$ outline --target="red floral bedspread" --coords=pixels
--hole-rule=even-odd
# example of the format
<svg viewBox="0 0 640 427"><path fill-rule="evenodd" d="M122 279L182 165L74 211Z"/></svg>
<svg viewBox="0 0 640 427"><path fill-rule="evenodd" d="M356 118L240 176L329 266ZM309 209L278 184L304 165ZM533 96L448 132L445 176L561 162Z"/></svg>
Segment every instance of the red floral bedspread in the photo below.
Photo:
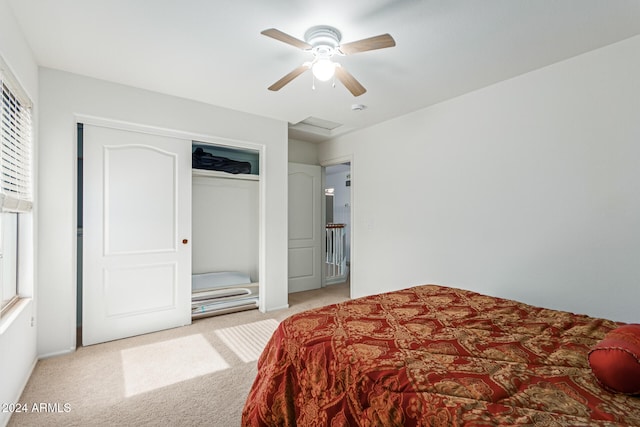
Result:
<svg viewBox="0 0 640 427"><path fill-rule="evenodd" d="M509 300L494 298L468 291L432 285L427 285L345 302L293 315L280 324L258 361L258 373L243 410L242 425L247 426L523 426L640 426L640 398L611 393L598 386L587 362L587 351L609 331L619 325L611 321L535 307Z"/></svg>

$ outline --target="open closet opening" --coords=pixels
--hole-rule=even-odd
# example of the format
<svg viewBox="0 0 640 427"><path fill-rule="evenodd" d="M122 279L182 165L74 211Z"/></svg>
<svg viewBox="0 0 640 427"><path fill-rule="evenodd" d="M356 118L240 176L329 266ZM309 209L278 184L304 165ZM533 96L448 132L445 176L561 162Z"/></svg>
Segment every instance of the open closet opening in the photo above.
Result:
<svg viewBox="0 0 640 427"><path fill-rule="evenodd" d="M194 141L192 147L192 319L250 309L258 308L259 300L259 184L260 176L258 151L241 149Z"/></svg>

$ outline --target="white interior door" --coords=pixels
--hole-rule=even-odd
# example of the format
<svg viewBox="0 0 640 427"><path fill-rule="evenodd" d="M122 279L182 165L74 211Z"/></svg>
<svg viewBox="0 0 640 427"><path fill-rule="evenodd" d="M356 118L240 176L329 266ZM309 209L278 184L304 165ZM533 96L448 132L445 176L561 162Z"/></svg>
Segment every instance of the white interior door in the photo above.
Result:
<svg viewBox="0 0 640 427"><path fill-rule="evenodd" d="M322 284L322 243L323 233L321 211L321 166L289 163L288 181L288 293L320 288Z"/></svg>
<svg viewBox="0 0 640 427"><path fill-rule="evenodd" d="M189 324L191 320L190 308L191 294L191 141L89 125L84 125L83 217L84 221L83 264L83 344L87 345Z"/></svg>

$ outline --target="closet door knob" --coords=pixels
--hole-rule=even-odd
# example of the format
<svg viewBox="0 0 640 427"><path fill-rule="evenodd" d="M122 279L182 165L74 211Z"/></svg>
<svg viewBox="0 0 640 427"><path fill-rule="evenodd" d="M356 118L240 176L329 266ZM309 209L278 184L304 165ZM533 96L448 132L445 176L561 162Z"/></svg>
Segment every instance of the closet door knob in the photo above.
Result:
<svg viewBox="0 0 640 427"><path fill-rule="evenodd" d="M182 242L183 244L187 244L188 243L188 239L183 239Z"/></svg>

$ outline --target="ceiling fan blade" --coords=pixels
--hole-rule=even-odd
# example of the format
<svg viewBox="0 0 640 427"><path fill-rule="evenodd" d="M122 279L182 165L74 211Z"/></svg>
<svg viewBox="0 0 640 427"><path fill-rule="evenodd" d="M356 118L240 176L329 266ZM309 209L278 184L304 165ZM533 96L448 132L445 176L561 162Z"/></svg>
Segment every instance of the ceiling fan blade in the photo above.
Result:
<svg viewBox="0 0 640 427"><path fill-rule="evenodd" d="M305 42L274 28L270 29L266 29L260 33L264 35L275 39L282 42L286 43L303 50L310 49L313 47Z"/></svg>
<svg viewBox="0 0 640 427"><path fill-rule="evenodd" d="M387 34L380 35L361 40L340 45L339 49L343 54L348 55L373 50L391 47L396 45L395 41L391 35Z"/></svg>
<svg viewBox="0 0 640 427"><path fill-rule="evenodd" d="M348 90L352 93L354 97L360 96L366 92L366 89L348 72L341 66L337 65L335 68L335 73L337 77Z"/></svg>
<svg viewBox="0 0 640 427"><path fill-rule="evenodd" d="M268 89L272 91L277 91L279 90L298 76L304 72L309 69L309 66L305 64L298 67L292 71L270 86Z"/></svg>

